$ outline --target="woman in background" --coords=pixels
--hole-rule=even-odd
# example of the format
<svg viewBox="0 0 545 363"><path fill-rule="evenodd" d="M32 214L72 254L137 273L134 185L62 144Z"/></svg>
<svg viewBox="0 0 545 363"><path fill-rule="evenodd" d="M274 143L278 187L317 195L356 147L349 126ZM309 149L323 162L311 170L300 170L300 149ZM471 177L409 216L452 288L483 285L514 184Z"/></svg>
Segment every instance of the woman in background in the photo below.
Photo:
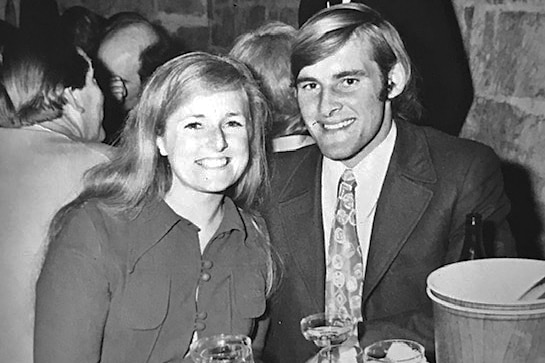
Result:
<svg viewBox="0 0 545 363"><path fill-rule="evenodd" d="M241 35L236 41L230 52L231 56L243 62L251 69L258 80L270 104L273 118L269 136L272 141L272 148L274 152L294 150L314 143L302 121L291 80L290 61L291 47L295 37L296 30L291 25L276 21L264 25L255 30Z"/></svg>
<svg viewBox="0 0 545 363"><path fill-rule="evenodd" d="M249 335L254 341L254 353L259 357L267 324L263 317L275 274L263 220L251 212L259 199L267 174L264 140L264 129L268 114L266 103L248 69L239 62L205 53L192 53L176 58L159 67L146 84L140 99L128 120L113 162L96 167L86 178L86 187L79 197L58 213L51 227L51 242L37 287L35 346L35 363L110 362L180 362L187 354L191 342L200 337L223 333Z"/></svg>

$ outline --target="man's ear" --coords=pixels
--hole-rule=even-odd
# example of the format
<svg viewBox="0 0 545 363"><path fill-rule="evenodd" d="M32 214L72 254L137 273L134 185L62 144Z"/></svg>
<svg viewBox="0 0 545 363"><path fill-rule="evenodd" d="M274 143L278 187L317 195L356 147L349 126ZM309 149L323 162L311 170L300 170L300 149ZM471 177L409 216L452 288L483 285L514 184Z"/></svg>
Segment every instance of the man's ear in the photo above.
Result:
<svg viewBox="0 0 545 363"><path fill-rule="evenodd" d="M392 67L389 73L387 86L388 88L388 99L392 99L396 97L401 94L405 87L407 82L407 75L405 70L403 66L398 62Z"/></svg>
<svg viewBox="0 0 545 363"><path fill-rule="evenodd" d="M156 144L158 148L161 155L163 156L167 156L168 154L168 152L166 150L164 139L163 137L159 136L156 139Z"/></svg>
<svg viewBox="0 0 545 363"><path fill-rule="evenodd" d="M84 107L83 106L79 100L78 90L77 90L70 88L65 88L63 92L63 95L68 104L70 105L80 113L84 113L85 111Z"/></svg>

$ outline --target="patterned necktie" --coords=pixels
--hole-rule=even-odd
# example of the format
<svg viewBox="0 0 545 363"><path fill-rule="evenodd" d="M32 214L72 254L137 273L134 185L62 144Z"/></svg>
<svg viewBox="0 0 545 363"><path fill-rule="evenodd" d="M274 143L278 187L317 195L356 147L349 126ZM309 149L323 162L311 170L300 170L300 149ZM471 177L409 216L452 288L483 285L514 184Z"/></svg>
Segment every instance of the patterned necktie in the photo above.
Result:
<svg viewBox="0 0 545 363"><path fill-rule="evenodd" d="M326 313L341 313L348 314L356 321L362 321L361 305L363 286L363 270L361 248L357 237L356 226L355 193L356 182L355 177L351 169L346 169L339 182L337 204L330 238L326 268L326 291L325 295Z"/></svg>

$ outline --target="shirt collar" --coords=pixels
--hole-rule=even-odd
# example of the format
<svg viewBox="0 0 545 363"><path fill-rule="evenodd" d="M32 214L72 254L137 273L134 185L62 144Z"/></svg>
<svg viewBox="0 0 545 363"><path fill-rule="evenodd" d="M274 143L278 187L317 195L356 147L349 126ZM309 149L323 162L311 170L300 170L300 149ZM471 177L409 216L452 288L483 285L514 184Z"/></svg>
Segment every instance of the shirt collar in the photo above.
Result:
<svg viewBox="0 0 545 363"><path fill-rule="evenodd" d="M358 180L358 176L367 173L371 171L375 171L377 167L380 168L383 166L387 167L393 151L397 134L397 128L396 123L392 120L392 125L389 132L384 140L362 160L354 167L352 168ZM324 156L323 161L323 175L335 176L337 183L341 175L347 168L342 162L330 159Z"/></svg>
<svg viewBox="0 0 545 363"><path fill-rule="evenodd" d="M140 219L144 222L156 221L158 229L164 232L168 231L171 227L180 221L187 225L191 225L197 228L191 221L175 213L165 201L162 199L144 207L140 215L137 219ZM218 228L218 233L234 230L246 231L246 228L238 208L235 204L229 197L224 197L224 216Z"/></svg>
<svg viewBox="0 0 545 363"><path fill-rule="evenodd" d="M393 151L397 135L397 128L395 122L392 122L392 127L384 140L372 151L352 169L354 173L358 187L356 193L359 204L357 212L367 216L374 208L380 194ZM335 208L338 184L341 176L347 168L341 161L335 161L328 158L324 157L323 162L322 179L323 191L329 191L322 194L323 205L326 209Z"/></svg>
<svg viewBox="0 0 545 363"><path fill-rule="evenodd" d="M229 197L225 197L224 204L224 216L218 228L217 233L229 232L235 230L242 231L246 237L247 231L246 226L241 215L241 212L235 204Z"/></svg>
<svg viewBox="0 0 545 363"><path fill-rule="evenodd" d="M178 224L177 228L192 228L198 231L198 227L185 218L180 216L173 211L163 199L144 205L141 212L131 224L134 226L133 233L138 237L133 239L133 247L129 262L131 270L138 260L144 253L162 240L162 237ZM240 211L235 204L230 198L225 197L224 202L224 216L216 234L227 233L236 230L241 232L243 240L246 241L248 233Z"/></svg>

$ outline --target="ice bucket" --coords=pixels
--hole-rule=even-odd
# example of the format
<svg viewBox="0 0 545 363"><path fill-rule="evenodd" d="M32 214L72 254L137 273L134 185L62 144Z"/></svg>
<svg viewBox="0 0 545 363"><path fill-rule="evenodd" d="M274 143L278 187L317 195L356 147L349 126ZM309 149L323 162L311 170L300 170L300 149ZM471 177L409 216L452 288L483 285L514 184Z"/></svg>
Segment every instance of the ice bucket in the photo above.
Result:
<svg viewBox="0 0 545 363"><path fill-rule="evenodd" d="M545 362L545 299L530 301L517 301L519 297L533 284L545 275L545 261L540 260L509 258L494 258L468 261L449 264L434 271L427 277L427 293L433 302L436 358L438 363L537 363Z"/></svg>

